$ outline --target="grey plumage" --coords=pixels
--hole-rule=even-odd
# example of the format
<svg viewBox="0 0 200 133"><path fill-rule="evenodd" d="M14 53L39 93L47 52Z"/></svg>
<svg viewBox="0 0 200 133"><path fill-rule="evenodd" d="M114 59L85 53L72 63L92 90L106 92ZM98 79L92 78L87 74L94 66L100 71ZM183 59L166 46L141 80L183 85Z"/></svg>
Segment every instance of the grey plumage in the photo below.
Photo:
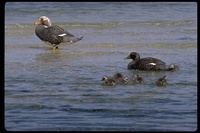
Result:
<svg viewBox="0 0 200 133"><path fill-rule="evenodd" d="M66 31L60 27L58 26L51 26L51 24L50 19L45 16L42 16L39 20L34 23L37 25L37 26L35 30L35 32L38 37L39 38L43 41L47 42L51 44L52 44L53 47L59 47L57 46L61 43L74 43L82 39L83 37L84 36L80 37L76 37L67 31Z"/></svg>

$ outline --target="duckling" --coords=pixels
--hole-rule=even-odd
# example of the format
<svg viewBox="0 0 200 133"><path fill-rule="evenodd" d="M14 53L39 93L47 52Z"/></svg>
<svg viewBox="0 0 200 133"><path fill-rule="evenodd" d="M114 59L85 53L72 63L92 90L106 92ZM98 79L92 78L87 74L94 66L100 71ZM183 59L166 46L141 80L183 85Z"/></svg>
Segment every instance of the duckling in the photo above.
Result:
<svg viewBox="0 0 200 133"><path fill-rule="evenodd" d="M122 83L127 84L129 82L129 78L128 77L124 77L121 73L117 73L112 77L115 79L116 83Z"/></svg>
<svg viewBox="0 0 200 133"><path fill-rule="evenodd" d="M133 80L137 83L143 83L143 78L137 74L136 76L135 74L135 79Z"/></svg>
<svg viewBox="0 0 200 133"><path fill-rule="evenodd" d="M165 62L162 61L156 58L148 57L140 59L140 57L139 53L135 52L131 52L133 53L129 53L131 54L129 55L124 59L132 59L132 61L128 64L127 68L130 70L132 69L145 70L145 71L149 70L153 70L155 71L160 70L164 70L166 69Z"/></svg>
<svg viewBox="0 0 200 133"><path fill-rule="evenodd" d="M108 76L103 76L103 78L101 80L103 85L110 86L114 86L116 83L115 79L111 78L106 77Z"/></svg>
<svg viewBox="0 0 200 133"><path fill-rule="evenodd" d="M162 76L164 77L158 79L156 82L157 86L166 86L167 84L167 79L166 81L167 77L166 76Z"/></svg>

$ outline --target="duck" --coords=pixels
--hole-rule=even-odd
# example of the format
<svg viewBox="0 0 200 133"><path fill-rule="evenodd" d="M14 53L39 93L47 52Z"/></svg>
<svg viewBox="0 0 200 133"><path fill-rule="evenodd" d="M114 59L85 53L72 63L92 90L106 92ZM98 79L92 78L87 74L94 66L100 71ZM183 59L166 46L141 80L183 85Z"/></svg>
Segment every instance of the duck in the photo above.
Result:
<svg viewBox="0 0 200 133"><path fill-rule="evenodd" d="M135 69L140 70L146 71L151 70L155 71L162 70L166 70L166 66L165 62L162 61L162 60L155 58L151 57L141 58L140 57L139 53L135 52L131 52L125 59L132 59L132 60L128 65L127 67L130 71L132 69L137 70Z"/></svg>
<svg viewBox="0 0 200 133"><path fill-rule="evenodd" d="M166 86L167 84L167 78L168 77L164 76L160 78L156 81L157 86Z"/></svg>
<svg viewBox="0 0 200 133"><path fill-rule="evenodd" d="M129 83L129 78L127 76L123 76L121 73L118 73L114 74L113 78L115 79L116 83L121 83L125 84Z"/></svg>
<svg viewBox="0 0 200 133"><path fill-rule="evenodd" d="M137 74L136 73L134 81L137 83L143 83L144 82L142 77Z"/></svg>
<svg viewBox="0 0 200 133"><path fill-rule="evenodd" d="M46 16L42 16L33 24L37 25L35 29L35 33L38 38L43 41L46 42L52 46L52 49L58 49L58 45L62 43L74 43L78 41L82 40L83 36L81 37L76 37L72 34L67 31L66 31L62 28L58 26L55 26L51 24L51 20L47 17Z"/></svg>
<svg viewBox="0 0 200 133"><path fill-rule="evenodd" d="M116 80L114 78L110 78L106 76L103 76L102 80L101 78L102 84L103 85L110 86L114 86L116 84Z"/></svg>

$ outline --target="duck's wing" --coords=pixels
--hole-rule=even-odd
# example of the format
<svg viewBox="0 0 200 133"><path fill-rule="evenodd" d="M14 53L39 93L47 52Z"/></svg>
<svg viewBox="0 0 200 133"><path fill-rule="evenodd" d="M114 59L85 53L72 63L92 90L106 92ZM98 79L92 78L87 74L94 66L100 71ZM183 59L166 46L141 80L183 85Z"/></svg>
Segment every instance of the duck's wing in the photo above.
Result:
<svg viewBox="0 0 200 133"><path fill-rule="evenodd" d="M49 32L54 34L58 36L65 36L70 37L74 37L74 35L73 35L67 31L66 31L62 28L58 26L51 26L47 28L49 29L48 30Z"/></svg>
<svg viewBox="0 0 200 133"><path fill-rule="evenodd" d="M76 37L67 31L63 31L65 30L58 26L52 26L45 28L43 25L43 28L39 29L41 30L36 31L36 34L41 40L49 42L52 44L58 44L64 42L73 43L78 41L82 39L83 37L84 36L80 37Z"/></svg>
<svg viewBox="0 0 200 133"><path fill-rule="evenodd" d="M143 58L139 60L135 63L135 67L140 70L165 70L165 62L162 61L156 58L148 57L147 58Z"/></svg>
<svg viewBox="0 0 200 133"><path fill-rule="evenodd" d="M48 42L52 44L58 44L62 42L63 40L63 36L68 34L66 33L65 32L61 27L55 26L46 27L42 25L39 25L37 26L35 31L37 36L42 40ZM69 36L71 36L70 33Z"/></svg>
<svg viewBox="0 0 200 133"><path fill-rule="evenodd" d="M64 31L61 27L57 26L51 26L49 27L48 28L48 32L51 33L52 33L53 40L54 39L58 40L58 42L61 42L74 43L82 39L83 37L84 36L80 37L76 37L67 31Z"/></svg>

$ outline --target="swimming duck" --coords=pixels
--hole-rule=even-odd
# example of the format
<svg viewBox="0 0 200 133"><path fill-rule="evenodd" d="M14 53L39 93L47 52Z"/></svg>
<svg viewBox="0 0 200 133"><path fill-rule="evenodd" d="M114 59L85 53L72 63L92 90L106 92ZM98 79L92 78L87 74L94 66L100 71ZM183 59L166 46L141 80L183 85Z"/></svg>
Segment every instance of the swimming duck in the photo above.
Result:
<svg viewBox="0 0 200 133"><path fill-rule="evenodd" d="M107 77L108 76L103 76L103 78L101 80L103 85L112 86L114 86L116 83L115 79Z"/></svg>
<svg viewBox="0 0 200 133"><path fill-rule="evenodd" d="M166 81L167 77L166 76L162 76L164 77L158 79L156 82L157 86L166 86L167 84L167 79Z"/></svg>
<svg viewBox="0 0 200 133"><path fill-rule="evenodd" d="M115 79L116 83L122 83L127 84L129 82L129 78L126 76L124 77L121 73L117 73L112 77Z"/></svg>
<svg viewBox="0 0 200 133"><path fill-rule="evenodd" d="M166 70L165 62L162 61L156 58L148 57L140 59L140 55L136 52L131 52L133 53L129 53L131 54L129 55L124 59L134 59L129 63L127 68L130 70L131 69L146 70L146 71L149 70L155 70L153 71L162 70Z"/></svg>
<svg viewBox="0 0 200 133"><path fill-rule="evenodd" d="M143 83L143 78L137 74L136 76L135 74L135 79L133 80L137 83Z"/></svg>
<svg viewBox="0 0 200 133"><path fill-rule="evenodd" d="M76 37L67 31L63 31L65 30L58 26L53 26L52 27L51 22L49 18L45 16L42 16L33 24L37 25L36 30L35 28L35 32L38 37L39 38L43 41L50 43L53 47L52 49L58 49L58 45L61 43L65 42L70 43L74 43L82 39L83 37L84 36L80 37Z"/></svg>

